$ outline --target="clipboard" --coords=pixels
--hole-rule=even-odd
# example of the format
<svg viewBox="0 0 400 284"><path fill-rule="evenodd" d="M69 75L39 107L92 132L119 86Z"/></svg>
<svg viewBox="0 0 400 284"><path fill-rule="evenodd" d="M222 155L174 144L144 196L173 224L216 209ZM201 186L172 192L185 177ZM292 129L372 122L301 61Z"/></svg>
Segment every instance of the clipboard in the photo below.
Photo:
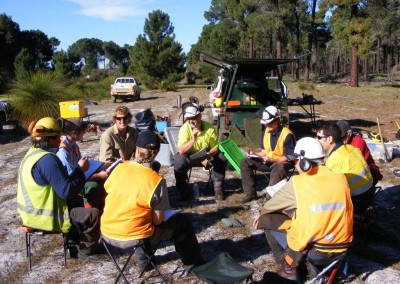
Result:
<svg viewBox="0 0 400 284"><path fill-rule="evenodd" d="M201 150L191 155L190 156L190 160L195 160L203 158L206 156L207 152L206 148L202 148Z"/></svg>
<svg viewBox="0 0 400 284"><path fill-rule="evenodd" d="M111 172L118 164L122 162L122 158L120 158L118 159L106 169L104 170L107 172Z"/></svg>
<svg viewBox="0 0 400 284"><path fill-rule="evenodd" d="M89 159L89 169L86 171L84 173L86 180L89 180L94 173L98 172L99 169L103 166L104 162L96 161L98 160Z"/></svg>

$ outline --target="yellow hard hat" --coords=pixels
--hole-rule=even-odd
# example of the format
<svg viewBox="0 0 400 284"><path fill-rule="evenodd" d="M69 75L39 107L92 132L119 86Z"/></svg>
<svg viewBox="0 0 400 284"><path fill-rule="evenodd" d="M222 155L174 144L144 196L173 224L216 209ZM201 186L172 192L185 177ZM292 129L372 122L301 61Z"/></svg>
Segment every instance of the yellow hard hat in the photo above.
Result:
<svg viewBox="0 0 400 284"><path fill-rule="evenodd" d="M223 105L223 99L222 98L219 98L215 99L214 103L215 107L222 107Z"/></svg>
<svg viewBox="0 0 400 284"><path fill-rule="evenodd" d="M31 122L30 127L29 125L28 131L35 137L56 136L61 134L61 129L60 125L57 120L51 117L44 117L35 123L35 121Z"/></svg>

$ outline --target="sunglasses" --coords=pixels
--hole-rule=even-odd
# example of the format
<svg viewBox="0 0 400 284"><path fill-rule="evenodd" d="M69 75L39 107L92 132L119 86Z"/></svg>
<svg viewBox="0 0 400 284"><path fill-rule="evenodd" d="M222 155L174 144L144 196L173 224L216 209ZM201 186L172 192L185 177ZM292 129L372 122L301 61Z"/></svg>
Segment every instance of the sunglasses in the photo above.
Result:
<svg viewBox="0 0 400 284"><path fill-rule="evenodd" d="M327 138L327 136L322 136L316 135L316 137L319 141L320 140L324 138Z"/></svg>
<svg viewBox="0 0 400 284"><path fill-rule="evenodd" d="M124 116L122 117L115 117L116 120L121 121L119 120L124 120L124 121L128 119L128 116Z"/></svg>

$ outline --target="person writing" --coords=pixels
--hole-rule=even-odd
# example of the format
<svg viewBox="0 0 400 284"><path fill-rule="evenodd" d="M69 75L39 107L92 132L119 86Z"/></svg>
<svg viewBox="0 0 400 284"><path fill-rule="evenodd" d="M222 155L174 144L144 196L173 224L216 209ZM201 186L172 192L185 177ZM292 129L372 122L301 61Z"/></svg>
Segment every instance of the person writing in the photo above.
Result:
<svg viewBox="0 0 400 284"><path fill-rule="evenodd" d="M32 122L28 130L32 136L31 141L32 145L23 159L18 174L19 176L18 181L17 198L18 212L24 225L32 228L57 232L68 233L72 226L72 221L79 224L81 229L80 234L80 245L78 253L78 258L85 258L94 254L102 253L102 249L98 246L98 242L100 235L100 218L101 212L95 208L87 208L79 207L68 210L67 200L75 199L82 189L85 182L85 177L83 172L87 170L88 166L88 159L79 159L78 165L69 176L60 160L55 153L59 147L60 143L61 128L56 119L49 117L45 117L36 122Z"/></svg>
<svg viewBox="0 0 400 284"><path fill-rule="evenodd" d="M293 166L290 162L287 161L285 154L293 154L293 150L295 145L295 139L294 135L290 129L282 125L280 111L274 106L269 106L264 109L262 118L260 121L261 124L265 125L265 129L262 135L261 150L257 152L251 152L250 154L257 156L257 159L251 158L245 158L240 161L240 165L242 184L244 194L240 201L242 203L246 203L257 198L255 189L254 170L265 172L270 172L269 186L275 185L286 177L288 172Z"/></svg>
<svg viewBox="0 0 400 284"><path fill-rule="evenodd" d="M67 171L69 175L78 167L78 164L81 159L86 159L82 156L79 145L76 143L82 141L87 125L81 118L67 118L69 119L59 118L58 120L61 125L61 131L64 135L61 136L61 142L57 154ZM109 172L105 170L113 163L107 161L94 173L89 178L85 184L83 192L84 202L86 207L95 207L103 211L104 203L104 199L105 195L102 183L109 177ZM73 206L78 207L82 206L82 201L80 197L76 200L70 202L69 207ZM89 163L94 161L89 161Z"/></svg>

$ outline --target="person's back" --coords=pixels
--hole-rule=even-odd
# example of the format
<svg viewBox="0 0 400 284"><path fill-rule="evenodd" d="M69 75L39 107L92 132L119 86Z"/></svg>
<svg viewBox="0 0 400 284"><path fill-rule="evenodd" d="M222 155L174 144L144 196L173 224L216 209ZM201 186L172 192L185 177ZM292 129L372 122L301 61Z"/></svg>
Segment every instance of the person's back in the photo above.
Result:
<svg viewBox="0 0 400 284"><path fill-rule="evenodd" d="M345 174L350 187L351 193L352 196L356 196L361 194L367 191L371 188L372 184L372 176L368 166L366 162L359 149L347 144L343 144L330 154L325 163L327 167L333 171L337 171Z"/></svg>
<svg viewBox="0 0 400 284"><path fill-rule="evenodd" d="M152 235L154 231L154 227L151 213L152 209L150 203L154 191L161 180L161 176L150 168L135 162L125 162L117 166L110 177L105 184L107 194L104 211L101 220L101 229L103 234L110 238L115 238L121 240L130 240L146 238ZM135 181L135 186L132 186L132 181Z"/></svg>
<svg viewBox="0 0 400 284"><path fill-rule="evenodd" d="M309 171L293 177L293 182L296 194L297 206L296 214L293 220L287 236L288 244L291 249L297 251L302 251L311 243L325 244L329 245L338 244L350 243L353 238L352 230L353 224L353 208L351 200L349 187L345 176L341 173L333 172L323 165L313 168ZM338 250L328 250L330 251L339 252L344 250L340 249Z"/></svg>

